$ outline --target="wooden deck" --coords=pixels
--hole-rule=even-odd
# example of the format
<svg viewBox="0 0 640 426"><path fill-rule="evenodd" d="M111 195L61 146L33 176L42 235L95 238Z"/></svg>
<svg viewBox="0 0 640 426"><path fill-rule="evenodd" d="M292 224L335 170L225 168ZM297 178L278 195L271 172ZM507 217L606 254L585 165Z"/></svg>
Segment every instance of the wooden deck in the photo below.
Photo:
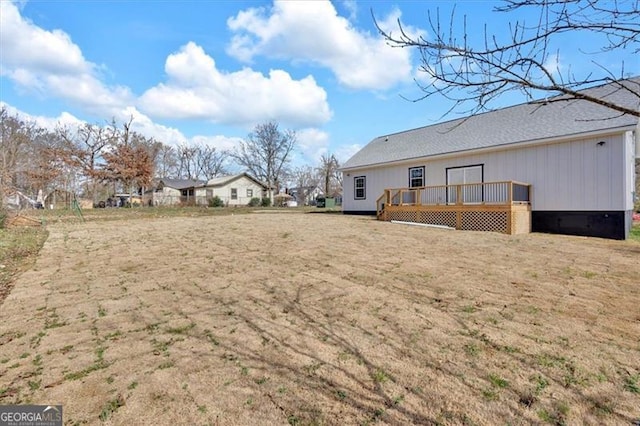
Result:
<svg viewBox="0 0 640 426"><path fill-rule="evenodd" d="M531 228L531 212L530 193L531 185L525 183L510 181L452 185L428 186L417 188L408 188L386 189L376 202L378 220L409 222L445 226L461 230L491 231L512 234L529 233Z"/></svg>

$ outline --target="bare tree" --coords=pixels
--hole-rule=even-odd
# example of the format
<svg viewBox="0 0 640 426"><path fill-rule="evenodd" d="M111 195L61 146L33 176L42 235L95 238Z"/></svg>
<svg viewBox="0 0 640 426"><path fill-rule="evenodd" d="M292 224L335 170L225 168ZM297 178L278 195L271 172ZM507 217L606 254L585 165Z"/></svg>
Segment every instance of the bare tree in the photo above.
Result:
<svg viewBox="0 0 640 426"><path fill-rule="evenodd" d="M175 148L169 145L161 144L158 150L155 167L156 173L156 177L161 178L175 178L179 176L178 167L178 156Z"/></svg>
<svg viewBox="0 0 640 426"><path fill-rule="evenodd" d="M5 195L8 195L19 189L24 189L29 187L28 177L26 173L32 161L33 145L35 140L43 134L44 130L32 122L25 121L16 116L11 116L5 107L0 108L0 208L2 208Z"/></svg>
<svg viewBox="0 0 640 426"><path fill-rule="evenodd" d="M196 161L196 155L197 147L189 145L185 143L179 145L176 149L178 160L178 177L186 179L195 180L198 178L198 169Z"/></svg>
<svg viewBox="0 0 640 426"><path fill-rule="evenodd" d="M455 7L448 20L441 21L439 10L428 15L430 34L429 38L409 34L398 20L398 34L381 29L376 22L377 29L391 46L416 48L421 54L421 71L426 73L425 83L416 82L425 94L418 101L439 94L452 101L453 105L448 112L462 108L464 113L475 113L492 109L491 102L505 93L512 91L521 92L530 100L543 96L565 95L544 100L550 102L581 99L607 107L619 114L627 114L640 117L639 106L622 104L609 97L593 97L579 91L585 87L607 83L618 85L619 90L630 91L640 99L640 84L621 81L626 77L623 63L618 74L614 73L608 63L598 63L598 53L640 54L640 3L636 0L621 0L613 2L603 2L592 0L506 0L503 6L495 8L495 12L506 13L533 9L538 12L536 22L512 21L508 28L495 29L496 33L490 33L486 23L483 36L472 38L468 32L466 15L460 23L455 22ZM575 36L582 34L601 44L587 47L580 54L591 55L593 66L588 69L575 70L568 67L561 72L556 65L563 36L569 33Z"/></svg>
<svg viewBox="0 0 640 426"><path fill-rule="evenodd" d="M103 163L103 156L108 146L112 145L116 142L118 135L118 129L116 123L112 121L109 126L101 126L97 124L84 123L76 128L62 127L57 129L58 136L62 139L63 143L60 153L61 158L72 167L79 169L85 180L85 188L95 205L98 201L98 188L100 184L98 177L98 172Z"/></svg>
<svg viewBox="0 0 640 426"><path fill-rule="evenodd" d="M317 172L310 166L300 166L293 169L289 175L289 180L296 190L296 200L300 203L305 203L309 195L318 184L319 181Z"/></svg>
<svg viewBox="0 0 640 426"><path fill-rule="evenodd" d="M290 160L290 155L296 145L297 139L296 134L293 130L280 131L277 123L272 121L255 126L253 132L249 134L247 140L241 141L237 149L231 154L238 164L247 169L252 175L266 184L269 198L272 198L273 190L278 188L280 183L283 179L288 164Z"/></svg>
<svg viewBox="0 0 640 426"><path fill-rule="evenodd" d="M214 147L207 145L196 145L195 160L198 172L198 177L205 180L209 180L226 172L226 163L229 156L229 152L222 150L218 150Z"/></svg>
<svg viewBox="0 0 640 426"><path fill-rule="evenodd" d="M41 190L44 195L59 187L63 187L67 189L65 184L73 173L65 159L64 153L63 142L56 132L44 131L31 144L28 156L30 160L25 166L25 175L27 179L30 194L38 194Z"/></svg>
<svg viewBox="0 0 640 426"><path fill-rule="evenodd" d="M327 198L341 186L341 174L338 170L340 166L338 161L334 155L328 153L321 156L320 162L320 166L318 167L318 171L321 177L324 186L323 189Z"/></svg>
<svg viewBox="0 0 640 426"><path fill-rule="evenodd" d="M176 148L177 164L177 177L194 180L207 180L225 173L226 171L226 164L229 157L229 152L222 150L218 150L214 147L203 144L197 144L189 145L185 143L180 145Z"/></svg>

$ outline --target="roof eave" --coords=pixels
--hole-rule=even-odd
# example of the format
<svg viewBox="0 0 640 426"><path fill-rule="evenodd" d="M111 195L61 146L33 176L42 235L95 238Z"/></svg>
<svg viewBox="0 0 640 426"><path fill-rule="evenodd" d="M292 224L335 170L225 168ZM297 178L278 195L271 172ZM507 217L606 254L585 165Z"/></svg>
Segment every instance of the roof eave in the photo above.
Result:
<svg viewBox="0 0 640 426"><path fill-rule="evenodd" d="M339 168L339 171L344 172L355 170L400 164L411 163L423 158L434 159L444 158L466 154L472 154L489 152L531 146L565 142L578 139L589 138L621 133L628 131L638 130L640 123L635 125L629 125L612 128L589 132L560 136L524 141L514 142L510 143L479 148L475 148L421 156L407 158L396 160L373 163L348 167Z"/></svg>

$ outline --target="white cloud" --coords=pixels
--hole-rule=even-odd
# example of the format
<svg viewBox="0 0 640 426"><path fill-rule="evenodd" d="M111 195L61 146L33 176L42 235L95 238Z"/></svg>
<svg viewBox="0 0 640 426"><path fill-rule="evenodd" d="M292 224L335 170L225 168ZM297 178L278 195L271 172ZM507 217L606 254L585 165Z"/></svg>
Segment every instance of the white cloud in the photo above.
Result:
<svg viewBox="0 0 640 426"><path fill-rule="evenodd" d="M0 67L0 75L8 77L21 88L39 93L44 96L60 97L73 102L95 112L110 113L120 105L131 99L130 91L123 87L106 87L96 76L98 67L85 59L80 49L65 32L60 30L46 31L21 16L18 6L10 1L0 1Z"/></svg>
<svg viewBox="0 0 640 426"><path fill-rule="evenodd" d="M231 151L237 147L242 138L236 137L228 137L220 135L210 136L204 136L200 135L194 137L190 139L190 143L197 144L202 144L214 147L219 150Z"/></svg>
<svg viewBox="0 0 640 426"><path fill-rule="evenodd" d="M543 65L545 70L549 72L553 77L559 77L563 68L563 66L560 59L560 55L557 53L549 56ZM542 78L545 79L547 78Z"/></svg>
<svg viewBox="0 0 640 426"><path fill-rule="evenodd" d="M235 34L227 50L229 54L243 61L250 61L254 56L261 55L278 58L308 61L331 69L341 84L354 89L387 89L399 83L411 80L412 70L410 50L390 47L381 37L354 28L346 18L339 16L333 5L328 1L297 2L293 1L275 1L272 9L252 8L242 11L227 21L228 26ZM401 16L400 11L397 9L379 23L382 29L389 29ZM422 34L418 30L407 28L413 34Z"/></svg>
<svg viewBox="0 0 640 426"><path fill-rule="evenodd" d="M183 144L191 145L196 144L205 144L223 150L230 150L236 146L241 138L218 135L197 135L190 137L186 137L180 130L154 122L150 117L140 112L134 107L127 107L118 112L115 116L116 121L119 123L129 122L132 118L131 129L147 137L151 137L167 145L176 146Z"/></svg>
<svg viewBox="0 0 640 426"><path fill-rule="evenodd" d="M358 10L358 6L356 0L343 0L342 3L344 7L349 13L349 20L354 21L357 17Z"/></svg>
<svg viewBox="0 0 640 426"><path fill-rule="evenodd" d="M339 147L336 151L334 155L335 155L340 164L344 164L348 160L357 152L362 149L363 146L359 144L352 144L350 145L343 145Z"/></svg>
<svg viewBox="0 0 640 426"><path fill-rule="evenodd" d="M297 145L298 149L304 158L302 162L307 164L318 165L322 155L328 152L329 142L329 134L316 128L307 128L296 132L297 138Z"/></svg>
<svg viewBox="0 0 640 426"><path fill-rule="evenodd" d="M92 65L86 62L78 46L73 43L68 35L60 30L46 31L27 20L23 19L15 3L3 0L0 4L0 41L3 53L2 58L3 66L43 70L52 73L66 73L91 72Z"/></svg>
<svg viewBox="0 0 640 426"><path fill-rule="evenodd" d="M59 126L76 126L84 123L84 122L68 112L63 112L57 117L49 117L29 114L14 107L4 102L0 101L0 108L5 108L9 115L19 117L23 120L36 123L40 127L53 131Z"/></svg>
<svg viewBox="0 0 640 426"><path fill-rule="evenodd" d="M151 137L167 145L174 146L182 144L206 144L222 150L231 150L236 146L241 138L218 135L198 135L191 137L187 137L178 129L153 122L149 117L141 113L133 107L128 107L121 110L113 116L119 126L133 118L131 125L133 130L147 137ZM20 110L0 100L0 108L5 108L9 114L30 122L35 122L38 126L52 131L59 127L65 127L74 128L87 122L67 112L63 112L57 117L52 117L33 115ZM105 122L100 124L109 124Z"/></svg>
<svg viewBox="0 0 640 426"><path fill-rule="evenodd" d="M359 144L340 145L334 151L330 146L330 134L317 128L307 128L297 132L298 150L301 155L300 157L296 156L293 161L297 164L307 164L315 167L320 165L321 156L329 153L334 155L341 165L344 163L363 147Z"/></svg>
<svg viewBox="0 0 640 426"><path fill-rule="evenodd" d="M280 70L271 70L267 76L247 68L228 74L217 69L214 59L205 53L203 49L191 41L178 51L167 58L165 68L169 80L146 91L140 99L140 107L146 112L156 117L189 118L207 119L219 123L251 126L258 122L273 119L296 127L320 124L330 119L331 115L325 90L317 85L313 77L308 76L300 80L294 80L287 72Z"/></svg>

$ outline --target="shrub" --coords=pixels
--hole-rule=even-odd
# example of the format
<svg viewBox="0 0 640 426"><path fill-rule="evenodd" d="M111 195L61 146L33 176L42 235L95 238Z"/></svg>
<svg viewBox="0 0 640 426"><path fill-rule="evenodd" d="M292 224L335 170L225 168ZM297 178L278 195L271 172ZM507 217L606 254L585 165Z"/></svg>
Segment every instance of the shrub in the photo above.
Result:
<svg viewBox="0 0 640 426"><path fill-rule="evenodd" d="M261 205L261 199L257 197L252 197L248 204L249 207L257 207Z"/></svg>
<svg viewBox="0 0 640 426"><path fill-rule="evenodd" d="M208 203L209 207L224 207L224 203L220 197L216 195L210 199L209 199Z"/></svg>
<svg viewBox="0 0 640 426"><path fill-rule="evenodd" d="M271 199L267 197L263 197L261 201L261 206L264 207L270 207L271 205Z"/></svg>

